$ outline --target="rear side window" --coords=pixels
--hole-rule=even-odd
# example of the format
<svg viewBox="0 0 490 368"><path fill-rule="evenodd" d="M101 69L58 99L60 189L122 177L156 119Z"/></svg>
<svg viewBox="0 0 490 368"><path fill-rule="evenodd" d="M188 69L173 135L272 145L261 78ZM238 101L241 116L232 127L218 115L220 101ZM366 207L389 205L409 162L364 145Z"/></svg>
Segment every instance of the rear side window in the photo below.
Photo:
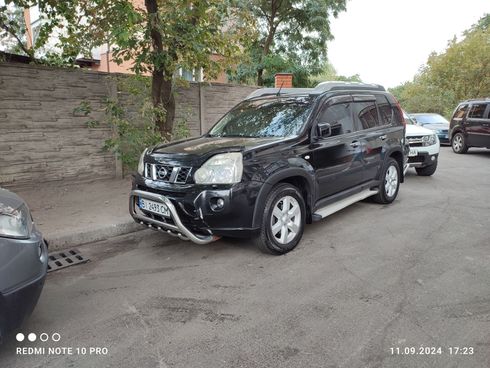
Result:
<svg viewBox="0 0 490 368"><path fill-rule="evenodd" d="M380 115L380 125L388 125L392 124L394 116L394 113L393 108L387 99L384 95L376 95L376 100L378 107Z"/></svg>
<svg viewBox="0 0 490 368"><path fill-rule="evenodd" d="M376 105L374 101L370 102L353 102L353 111L354 115L360 122L363 129L368 129L373 128L380 125Z"/></svg>
<svg viewBox="0 0 490 368"><path fill-rule="evenodd" d="M483 103L481 104L473 104L470 109L468 116L468 118L475 118L479 119L484 118L484 114L487 106L488 105Z"/></svg>
<svg viewBox="0 0 490 368"><path fill-rule="evenodd" d="M467 111L468 107L467 103L459 106L454 114L453 118L456 119L462 119L465 115Z"/></svg>

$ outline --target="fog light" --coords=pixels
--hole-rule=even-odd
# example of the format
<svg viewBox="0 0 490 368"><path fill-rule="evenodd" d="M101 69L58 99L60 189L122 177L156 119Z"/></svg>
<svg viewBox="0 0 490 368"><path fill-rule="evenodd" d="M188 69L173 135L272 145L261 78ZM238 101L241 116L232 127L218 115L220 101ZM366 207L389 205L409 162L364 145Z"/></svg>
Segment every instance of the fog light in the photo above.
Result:
<svg viewBox="0 0 490 368"><path fill-rule="evenodd" d="M210 202L210 206L213 211L219 211L223 209L225 205L225 200L222 198L218 198L214 197L216 198L211 198Z"/></svg>
<svg viewBox="0 0 490 368"><path fill-rule="evenodd" d="M431 159L433 162L435 160L435 156L432 156Z"/></svg>

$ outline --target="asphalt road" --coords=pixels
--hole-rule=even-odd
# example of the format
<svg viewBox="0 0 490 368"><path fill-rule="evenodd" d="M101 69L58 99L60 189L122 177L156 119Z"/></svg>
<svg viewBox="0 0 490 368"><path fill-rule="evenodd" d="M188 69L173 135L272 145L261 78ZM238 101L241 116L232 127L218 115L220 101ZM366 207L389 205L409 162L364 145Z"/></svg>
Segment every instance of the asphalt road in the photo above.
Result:
<svg viewBox="0 0 490 368"><path fill-rule="evenodd" d="M466 155L456 155L448 148L442 148L439 167L434 177L419 177L410 171L396 201L388 207L366 202L356 204L320 222L307 227L301 245L288 255L277 257L262 254L246 240L224 240L201 247L149 231L144 231L79 248L93 261L50 274L37 308L23 329L23 333L60 333L60 342L9 342L0 349L0 367L177 367L181 368L258 367L445 367L490 367L490 150L471 151ZM23 347L45 348L42 355L20 355ZM436 355L420 355L421 349ZM48 347L58 347L58 351L49 352Z"/></svg>

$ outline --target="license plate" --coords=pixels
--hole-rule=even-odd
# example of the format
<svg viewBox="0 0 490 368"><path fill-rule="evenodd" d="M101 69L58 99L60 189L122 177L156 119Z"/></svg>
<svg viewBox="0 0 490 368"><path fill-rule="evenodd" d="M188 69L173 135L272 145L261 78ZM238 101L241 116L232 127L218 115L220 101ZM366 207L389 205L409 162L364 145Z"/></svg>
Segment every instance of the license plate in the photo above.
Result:
<svg viewBox="0 0 490 368"><path fill-rule="evenodd" d="M417 154L417 150L411 148L409 152L408 156L411 157L417 156L418 152Z"/></svg>
<svg viewBox="0 0 490 368"><path fill-rule="evenodd" d="M143 210L151 212L162 216L169 217L170 217L170 212L168 208L165 204L157 202L152 201L144 198L139 198L139 207Z"/></svg>

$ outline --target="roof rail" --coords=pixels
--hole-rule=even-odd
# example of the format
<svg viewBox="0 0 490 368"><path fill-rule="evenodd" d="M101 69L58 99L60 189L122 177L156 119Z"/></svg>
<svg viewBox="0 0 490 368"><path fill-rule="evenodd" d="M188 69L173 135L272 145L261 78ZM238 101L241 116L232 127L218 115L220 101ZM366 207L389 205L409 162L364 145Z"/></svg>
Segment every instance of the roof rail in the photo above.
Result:
<svg viewBox="0 0 490 368"><path fill-rule="evenodd" d="M384 87L378 84L372 84L357 82L333 81L326 81L318 84L313 90L320 92L324 92L334 90L342 90L346 89L361 90L371 90L386 91Z"/></svg>
<svg viewBox="0 0 490 368"><path fill-rule="evenodd" d="M486 98L480 98L468 99L461 102L467 102L482 101L490 101L490 98L488 97L484 97Z"/></svg>
<svg viewBox="0 0 490 368"><path fill-rule="evenodd" d="M246 100L258 97L270 95L277 95L280 91L280 95L296 94L299 95L304 94L317 95L328 91L339 90L369 90L386 91L384 87L378 84L371 84L356 82L332 81L327 81L319 83L315 88L263 88L255 90L245 98Z"/></svg>
<svg viewBox="0 0 490 368"><path fill-rule="evenodd" d="M280 90L280 95L295 94L309 94L315 91L314 90L313 88L281 88L283 89L277 88L262 88L254 91L245 98L247 99L251 99L257 97L269 95L277 95Z"/></svg>

